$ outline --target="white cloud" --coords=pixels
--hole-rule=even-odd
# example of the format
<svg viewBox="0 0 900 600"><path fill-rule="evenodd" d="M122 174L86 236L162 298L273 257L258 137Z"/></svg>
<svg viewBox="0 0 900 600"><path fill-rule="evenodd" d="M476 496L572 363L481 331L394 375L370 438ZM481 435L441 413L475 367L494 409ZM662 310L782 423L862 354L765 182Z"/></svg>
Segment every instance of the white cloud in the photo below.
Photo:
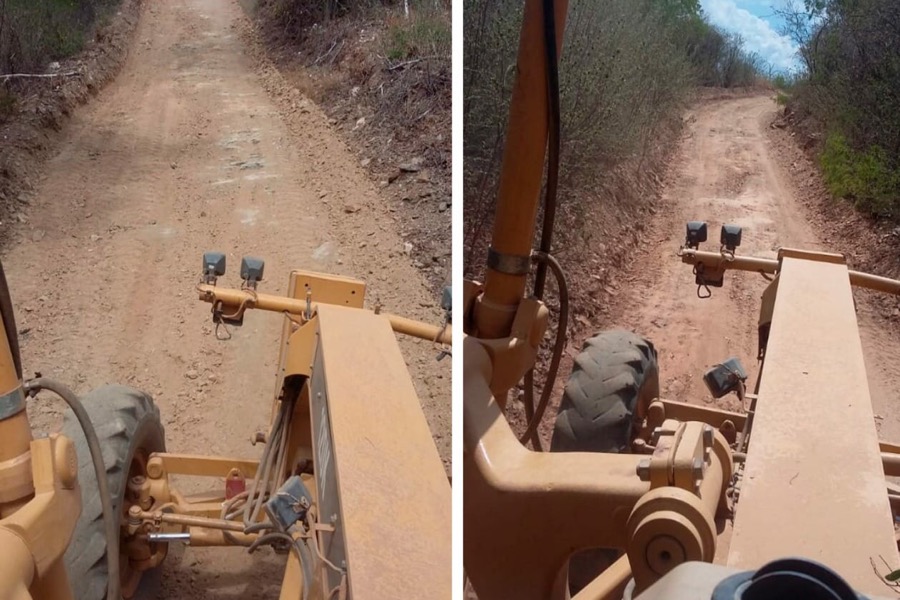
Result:
<svg viewBox="0 0 900 600"><path fill-rule="evenodd" d="M777 69L792 70L797 68L797 49L789 39L775 31L770 23L745 9L737 6L735 0L701 0L702 7L710 22L721 28L738 34L744 39L746 49L757 53ZM757 0L753 4L757 6L771 5L771 2Z"/></svg>

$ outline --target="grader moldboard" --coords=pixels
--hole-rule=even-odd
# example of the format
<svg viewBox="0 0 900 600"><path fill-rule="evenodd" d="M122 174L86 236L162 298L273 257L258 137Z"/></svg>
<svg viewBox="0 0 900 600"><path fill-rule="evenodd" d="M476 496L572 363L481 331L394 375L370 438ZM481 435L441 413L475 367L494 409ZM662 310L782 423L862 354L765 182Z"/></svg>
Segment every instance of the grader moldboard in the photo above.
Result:
<svg viewBox="0 0 900 600"><path fill-rule="evenodd" d="M759 320L759 376L752 393L745 391L745 370L735 358L711 368L704 379L715 397L734 391L747 409L734 412L660 398L656 350L650 342L630 332L609 331L588 340L565 388L549 452L543 452L536 430L547 405L564 343L568 302L563 270L550 254L559 150L558 64L567 0L526 0L492 240L483 283L467 280L463 292L464 414L464 562L467 578L479 599L630 599L751 600L793 598L846 600L893 594L888 575L900 567L893 514L900 506L900 495L884 476L900 476L900 446L878 441L857 324L851 285L900 294L900 282L848 270L842 255L782 248L775 260L737 256L742 232L738 226L723 226L719 252L698 249L708 236L706 223L690 222L679 258L692 267L701 297L723 283L727 269L761 273L771 280L762 296ZM549 310L541 300L548 267L557 279L560 308L555 342L543 391L535 406L533 371L536 353L548 326ZM527 430L517 439L504 415L507 394L522 382ZM540 249L531 251L546 148L550 147ZM534 292L525 292L535 261Z"/></svg>
<svg viewBox="0 0 900 600"><path fill-rule="evenodd" d="M13 599L40 598L116 599L133 596L142 573L161 564L171 543L182 542L191 546L240 546L252 552L266 545L287 555L280 595L281 599L329 599L448 598L450 594L450 486L394 335L396 331L435 342L443 357L451 344L449 289L444 294L445 322L441 327L364 309L365 283L354 279L293 270L285 298L257 291L263 272L263 261L246 257L242 262L240 290L216 286L225 269L225 255L207 252L198 289L200 299L211 304L218 335L227 336L250 309L280 313L284 321L269 433L256 435L263 448L259 460L167 453L159 412L148 395L128 387L106 386L79 399L66 386L40 376L24 381L10 294L0 265L0 338L0 597ZM41 390L55 392L72 407L61 433L33 440L25 399ZM209 491L190 495L179 491L170 479L173 475L207 478Z"/></svg>

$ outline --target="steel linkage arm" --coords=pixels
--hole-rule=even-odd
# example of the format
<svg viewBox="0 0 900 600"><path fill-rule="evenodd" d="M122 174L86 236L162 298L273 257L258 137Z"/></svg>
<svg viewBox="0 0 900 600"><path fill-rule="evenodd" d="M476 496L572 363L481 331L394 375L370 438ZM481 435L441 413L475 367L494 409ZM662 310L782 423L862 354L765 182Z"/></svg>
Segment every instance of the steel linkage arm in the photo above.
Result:
<svg viewBox="0 0 900 600"><path fill-rule="evenodd" d="M517 440L491 392L494 362L480 339L464 338L464 552L465 568L480 598L564 598L567 560L577 550L600 547L626 549L640 590L676 564L686 560L712 560L716 543L714 518L731 472L730 455L724 440L716 434L717 450L706 452L702 468L684 489L667 480L660 483L655 475L651 481L637 474L647 455L584 453L546 453L529 451ZM682 436L673 436L670 461L663 455L656 457L676 480L684 474L671 469L693 449L691 444L678 442Z"/></svg>

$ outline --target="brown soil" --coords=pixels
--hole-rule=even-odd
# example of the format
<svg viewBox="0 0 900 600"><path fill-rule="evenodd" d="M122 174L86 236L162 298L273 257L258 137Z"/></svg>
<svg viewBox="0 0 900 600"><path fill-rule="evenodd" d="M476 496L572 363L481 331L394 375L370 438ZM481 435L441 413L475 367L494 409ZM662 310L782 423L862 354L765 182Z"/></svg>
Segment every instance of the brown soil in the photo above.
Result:
<svg viewBox="0 0 900 600"><path fill-rule="evenodd" d="M259 255L267 260L264 292L283 292L291 268L303 268L360 277L367 280L369 305L379 303L388 311L439 324L442 316L433 290L406 252L396 219L325 114L286 81L253 40L252 28L237 3L214 0L146 0L121 72L91 103L74 113L34 189L25 221L12 228L3 260L17 311L25 368L67 382L80 393L114 381L150 391L161 408L170 451L257 456L248 440L268 422L280 322L276 315L250 314L228 343L213 338L208 306L197 301L194 292L201 252L217 248L228 253L230 268L225 284L236 284L235 268L241 254ZM159 596L172 598L277 597L282 559L265 550L249 557L242 550L198 549L176 550L161 572ZM438 449L448 469L450 462L450 361L437 362L430 342L400 340ZM29 408L33 426L46 431L59 424L60 404L39 396Z"/></svg>

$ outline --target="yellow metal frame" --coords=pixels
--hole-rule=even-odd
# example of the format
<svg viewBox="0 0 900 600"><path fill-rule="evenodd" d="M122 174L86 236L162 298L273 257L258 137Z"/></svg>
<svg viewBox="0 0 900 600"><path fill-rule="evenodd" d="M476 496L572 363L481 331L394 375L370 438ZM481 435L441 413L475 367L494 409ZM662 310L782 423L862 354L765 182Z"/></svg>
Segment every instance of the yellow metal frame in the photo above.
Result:
<svg viewBox="0 0 900 600"><path fill-rule="evenodd" d="M308 490L318 499L309 510L320 522L307 541L317 559L311 597L330 598L335 590L347 598L450 597L450 493L448 481L393 332L403 333L447 345L453 340L449 329L364 309L365 283L354 279L296 270L290 274L288 298L203 284L197 287L201 298L228 314L241 314L250 308L285 314L272 419L285 401L294 403L293 416L285 443L288 457L280 481L299 471ZM32 441L24 397L4 329L0 327L0 536L4 566L0 571L0 592L11 599L72 597L62 560L81 509L74 444L62 435ZM123 594L133 593L141 572L159 565L166 556L167 544L149 538L158 534L187 534L191 546L249 545L260 537L239 520L222 519L225 491L221 483L209 492L187 496L171 485L171 475L251 481L257 474L259 460L161 453L149 456L145 475L132 477L127 483L121 549L128 562L129 581L123 582ZM285 571L281 598L297 598L304 579L296 555L291 553ZM336 488L334 513L324 513L322 484ZM330 557L345 574L336 576L324 560ZM329 414L324 422L310 411L313 406ZM312 473L302 471L304 461L314 461Z"/></svg>
<svg viewBox="0 0 900 600"><path fill-rule="evenodd" d="M33 440L24 402L22 384L17 375L5 329L0 325L0 396L5 414L0 422L0 521L0 547L3 551L3 567L0 571L0 589L11 598L72 598L62 560L81 510L81 495L77 479L77 464L73 442L64 436L53 434L46 438Z"/></svg>
<svg viewBox="0 0 900 600"><path fill-rule="evenodd" d="M851 284L900 293L900 283L848 270L840 255L785 249L774 262L690 251L681 254L685 263L707 262L714 268L760 271L776 275L763 296L759 322L768 329L761 349L765 357L753 411L750 415L657 398L636 411L646 416L634 444L635 454L539 453L529 451L514 436L493 393L494 385L494 365L530 367L517 358L516 343L464 337L464 560L467 573L480 598L565 598L567 560L575 551L595 547L619 548L627 553L584 589L576 598L612 598L621 593L623 582L633 576L637 594L677 565L690 560L713 561L718 530L715 519L733 511L726 494L738 459L744 472L734 534L728 550L728 565L751 569L783 555L804 555L826 561L861 591L878 594L883 584L872 576L868 555L876 551L892 565L900 564L889 505L900 507L900 489L889 492L883 477L900 474L900 445L877 441L850 290ZM746 455L732 453L736 432L743 431L749 418L750 446ZM835 443L834 431L852 414L854 436ZM825 472L861 480L844 488L829 479ZM836 514L841 514L841 541L828 542ZM697 456L706 462L701 472L690 468ZM469 287L473 297L484 289L473 282ZM852 462L852 474L834 468ZM836 455L823 463L823 450ZM848 557L847 546L861 546ZM806 473L802 485L794 476Z"/></svg>

